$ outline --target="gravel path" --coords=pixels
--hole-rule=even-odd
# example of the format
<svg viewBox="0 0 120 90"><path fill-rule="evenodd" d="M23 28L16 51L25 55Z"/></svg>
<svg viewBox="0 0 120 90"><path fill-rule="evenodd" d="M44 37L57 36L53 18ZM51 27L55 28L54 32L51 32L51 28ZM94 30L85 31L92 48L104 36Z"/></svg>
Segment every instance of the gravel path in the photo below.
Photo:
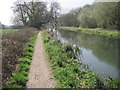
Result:
<svg viewBox="0 0 120 90"><path fill-rule="evenodd" d="M32 60L33 59L31 64L28 78L29 78L28 82L27 83L27 88L55 88L56 83L54 79L50 79L54 77L51 75L52 71L50 70L50 66L48 62L47 62L45 50L43 46L42 38L41 31L38 35L38 36L36 40L35 48L33 56Z"/></svg>

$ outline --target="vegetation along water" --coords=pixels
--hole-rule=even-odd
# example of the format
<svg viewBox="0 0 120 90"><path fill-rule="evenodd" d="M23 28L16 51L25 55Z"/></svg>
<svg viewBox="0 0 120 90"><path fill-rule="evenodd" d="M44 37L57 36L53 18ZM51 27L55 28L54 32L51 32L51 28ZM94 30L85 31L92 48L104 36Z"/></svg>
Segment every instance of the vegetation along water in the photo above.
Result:
<svg viewBox="0 0 120 90"><path fill-rule="evenodd" d="M43 35L43 42L44 40L46 50L49 56L49 60L51 64L55 78L61 83L57 86L59 87L68 88L105 88L109 87L114 88L118 87L118 83L119 83L117 79L116 80L112 80L112 78L105 78L107 79L101 78L94 72L85 68L88 65L83 64L81 60L76 58L75 51L77 54L77 48L72 46L68 44L69 45L64 44L66 45L61 44L59 40L55 39L51 33L50 31L48 35L48 33L44 32ZM56 54L57 51L57 56Z"/></svg>

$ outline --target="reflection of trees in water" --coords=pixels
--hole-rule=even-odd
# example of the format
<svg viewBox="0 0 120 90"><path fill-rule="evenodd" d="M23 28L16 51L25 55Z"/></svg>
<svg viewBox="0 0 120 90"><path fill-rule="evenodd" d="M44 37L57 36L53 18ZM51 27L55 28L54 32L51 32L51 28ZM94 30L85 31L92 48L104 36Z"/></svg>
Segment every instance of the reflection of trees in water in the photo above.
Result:
<svg viewBox="0 0 120 90"><path fill-rule="evenodd" d="M99 58L99 60L110 64L115 66L116 68L118 65L118 43L116 39L109 38L107 37L101 36L90 34L81 33L77 32L69 31L65 30L65 32L63 29L62 31L58 31L60 32L62 37L69 41L73 43L75 43L79 46L87 49L91 49L93 54L98 58Z"/></svg>

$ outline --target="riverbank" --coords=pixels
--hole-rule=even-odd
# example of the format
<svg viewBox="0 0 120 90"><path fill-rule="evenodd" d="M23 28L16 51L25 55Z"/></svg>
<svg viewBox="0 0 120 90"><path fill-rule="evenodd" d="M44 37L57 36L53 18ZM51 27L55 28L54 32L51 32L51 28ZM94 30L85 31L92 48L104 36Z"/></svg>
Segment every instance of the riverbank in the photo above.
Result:
<svg viewBox="0 0 120 90"><path fill-rule="evenodd" d="M65 45L61 44L58 40L55 39L51 33L44 32L42 35L46 50L48 54L50 63L53 70L54 76L59 82L58 88L99 88L97 89L106 88L117 88L118 86L118 80L112 80L111 78L107 78L107 79L99 77L96 73L90 70L83 68L83 67L87 66L81 62L83 61L77 60L77 59L74 53L74 52L78 49L70 45Z"/></svg>
<svg viewBox="0 0 120 90"><path fill-rule="evenodd" d="M95 29L91 29L83 28L69 27L65 27L59 26L61 27L57 27L58 29L71 30L76 30L87 33L101 35L115 38L120 38L120 32L116 31L107 30Z"/></svg>

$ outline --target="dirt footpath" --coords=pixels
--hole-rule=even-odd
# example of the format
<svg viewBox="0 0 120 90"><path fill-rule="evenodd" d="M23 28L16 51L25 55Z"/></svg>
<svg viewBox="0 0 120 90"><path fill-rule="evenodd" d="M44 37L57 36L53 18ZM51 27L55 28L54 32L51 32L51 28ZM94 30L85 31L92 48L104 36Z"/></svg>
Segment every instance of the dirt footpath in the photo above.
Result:
<svg viewBox="0 0 120 90"><path fill-rule="evenodd" d="M50 66L47 61L46 56L45 50L43 46L42 38L41 31L38 35L38 38L37 36L35 47L33 56L32 61L30 68L29 76L28 77L29 79L27 84L27 88L55 88L56 83L54 79L50 79L54 77L51 75L52 71L50 70Z"/></svg>

